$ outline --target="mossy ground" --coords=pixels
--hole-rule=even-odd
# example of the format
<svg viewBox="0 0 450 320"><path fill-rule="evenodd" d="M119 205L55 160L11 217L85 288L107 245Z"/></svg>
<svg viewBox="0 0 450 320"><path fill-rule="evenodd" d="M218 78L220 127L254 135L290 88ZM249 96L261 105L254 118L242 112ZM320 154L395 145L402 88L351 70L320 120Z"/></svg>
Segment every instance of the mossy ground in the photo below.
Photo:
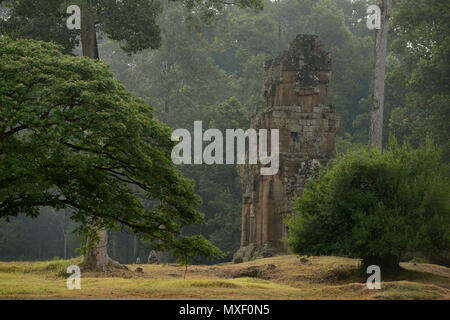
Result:
<svg viewBox="0 0 450 320"><path fill-rule="evenodd" d="M190 266L184 280L184 268L176 265L128 265L130 271L116 270L106 274L88 272L81 275L81 290L68 290L66 286L66 269L70 264L81 264L81 258L43 262L0 262L0 299L68 298L154 298L199 299L450 299L450 269L436 265L417 263L402 263L404 271L394 276L382 276L381 290L370 290L366 288L365 279L357 271L359 260L336 257L310 257L301 262L299 258L291 255L270 258L261 259L239 264L221 264L209 266ZM142 268L142 272L135 271L138 267Z"/></svg>

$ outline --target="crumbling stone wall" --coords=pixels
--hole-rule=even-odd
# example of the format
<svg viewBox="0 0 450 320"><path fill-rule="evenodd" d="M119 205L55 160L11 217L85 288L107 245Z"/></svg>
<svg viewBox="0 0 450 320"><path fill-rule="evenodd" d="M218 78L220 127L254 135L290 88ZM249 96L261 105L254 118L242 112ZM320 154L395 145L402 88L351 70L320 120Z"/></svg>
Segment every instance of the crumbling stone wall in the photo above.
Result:
<svg viewBox="0 0 450 320"><path fill-rule="evenodd" d="M260 165L241 165L238 169L242 187L242 224L241 247L235 255L235 261L245 261L257 255L267 256L287 251L286 245L280 240L288 234L282 218L287 214L291 214L295 197L301 195L307 180L317 175L321 166L327 166L334 154L336 133L339 121L337 114L332 106L325 106L327 90L331 75L331 62L330 55L323 47L318 37L314 35L298 35L288 48L273 60L266 61L264 68L264 94L267 104L266 109L254 115L251 121L251 127L255 129L279 129L280 143L280 167L278 173L272 176L260 176Z"/></svg>

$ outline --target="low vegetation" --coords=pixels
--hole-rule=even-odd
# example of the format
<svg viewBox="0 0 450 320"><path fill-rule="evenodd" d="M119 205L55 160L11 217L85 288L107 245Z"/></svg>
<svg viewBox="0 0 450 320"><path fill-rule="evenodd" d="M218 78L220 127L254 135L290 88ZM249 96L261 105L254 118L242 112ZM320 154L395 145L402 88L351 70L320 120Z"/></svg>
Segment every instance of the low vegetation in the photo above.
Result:
<svg viewBox="0 0 450 320"><path fill-rule="evenodd" d="M449 197L450 189L448 181L449 166L441 164L442 151L430 141L415 150L407 144L399 146L392 136L390 143L383 152L376 148L362 148L335 159L332 168L322 173L317 181L310 181L302 196L298 198L295 209L297 214L288 220L289 230L288 245L294 253L312 255L329 255L348 256L361 258L363 272L371 265L376 265L386 272L397 272L401 259L412 252L420 252L432 261L444 261L448 266L450 247L450 204Z"/></svg>
<svg viewBox="0 0 450 320"><path fill-rule="evenodd" d="M81 290L68 290L66 286L66 275L64 271L67 266L81 262L81 258L69 260L60 260L45 262L0 262L0 298L12 299L57 298L167 298L200 299L450 299L450 269L442 266L422 263L402 263L402 271L394 276L382 278L381 290L368 290L365 283L366 279L357 271L360 260L327 256L301 258L291 255L286 255L236 264L227 263L209 266L201 265L189 267L184 281L185 267L176 265L128 265L129 271L118 270L106 274L90 272L82 273ZM141 273L135 270L142 268Z"/></svg>

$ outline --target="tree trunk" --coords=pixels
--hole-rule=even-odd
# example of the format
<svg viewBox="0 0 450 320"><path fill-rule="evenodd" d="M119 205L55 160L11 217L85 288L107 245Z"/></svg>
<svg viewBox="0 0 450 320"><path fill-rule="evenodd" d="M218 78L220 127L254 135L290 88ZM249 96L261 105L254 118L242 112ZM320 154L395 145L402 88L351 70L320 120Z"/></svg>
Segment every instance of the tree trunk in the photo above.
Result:
<svg viewBox="0 0 450 320"><path fill-rule="evenodd" d="M67 236L68 235L64 234L64 246L63 255L63 259L66 260L67 258Z"/></svg>
<svg viewBox="0 0 450 320"><path fill-rule="evenodd" d="M63 212L59 212L59 214L62 214L62 218L60 221L60 225L61 231L63 238L63 258L64 260L67 259L67 248L68 228L69 223L70 225L69 219L70 221L70 212L68 208L66 208Z"/></svg>
<svg viewBox="0 0 450 320"><path fill-rule="evenodd" d="M391 14L392 4L392 0L381 0L381 28L376 30L375 31L374 61L373 72L373 80L372 87L371 104L370 121L369 136L370 144L373 146L382 147L383 114L384 108L385 74L385 67L387 44L387 39L389 27L389 19Z"/></svg>
<svg viewBox="0 0 450 320"><path fill-rule="evenodd" d="M81 39L83 56L89 57L95 59L99 59L97 40L96 41L95 23L93 17L89 13L88 8L83 8L82 16L81 23Z"/></svg>
<svg viewBox="0 0 450 320"><path fill-rule="evenodd" d="M89 246L87 254L84 259L82 266L84 270L108 271L108 265L122 266L118 262L114 261L108 256L107 249L108 240L107 231L104 229L98 231L99 243L90 243L91 239L88 239L88 244ZM82 7L81 26L81 40L83 56L95 59L99 59L98 47L96 38L95 23L93 16L89 12L90 8L86 7ZM125 268L127 267L123 266L121 267Z"/></svg>
<svg viewBox="0 0 450 320"><path fill-rule="evenodd" d="M102 271L108 271L109 258L107 252L107 232L105 229L98 231L98 235L99 239L98 243L89 243L93 248L89 248L87 254L84 259L83 264L84 269Z"/></svg>
<svg viewBox="0 0 450 320"><path fill-rule="evenodd" d="M118 251L118 243L117 234L112 240L112 245L113 257L115 260L116 258L119 263L120 263L120 261Z"/></svg>
<svg viewBox="0 0 450 320"><path fill-rule="evenodd" d="M137 259L139 255L139 236L136 234L134 234L133 252L133 263L136 263Z"/></svg>
<svg viewBox="0 0 450 320"><path fill-rule="evenodd" d="M281 36L282 32L281 25L281 7L280 0L277 0L278 14L278 54L281 54L282 49L281 46Z"/></svg>

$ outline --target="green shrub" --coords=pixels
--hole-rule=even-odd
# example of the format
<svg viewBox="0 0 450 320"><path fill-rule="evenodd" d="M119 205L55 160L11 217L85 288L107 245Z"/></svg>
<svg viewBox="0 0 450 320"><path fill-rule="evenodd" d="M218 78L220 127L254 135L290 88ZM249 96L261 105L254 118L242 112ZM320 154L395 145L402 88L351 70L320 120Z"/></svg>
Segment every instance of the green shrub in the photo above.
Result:
<svg viewBox="0 0 450 320"><path fill-rule="evenodd" d="M429 263L428 259L421 257L415 257L408 262L412 263Z"/></svg>
<svg viewBox="0 0 450 320"><path fill-rule="evenodd" d="M423 146L415 150L407 145L398 147L394 138L382 153L377 149L368 147L353 151L336 159L331 169L322 172L317 181L310 181L303 193L303 197L296 200L296 215L286 221L289 228L289 237L286 241L293 253L312 255L340 255L361 258L363 269L372 264L376 264L386 271L398 268L399 259L407 252L420 252L427 256L446 256L450 250L450 230L448 165L441 165L441 152L429 141Z"/></svg>

